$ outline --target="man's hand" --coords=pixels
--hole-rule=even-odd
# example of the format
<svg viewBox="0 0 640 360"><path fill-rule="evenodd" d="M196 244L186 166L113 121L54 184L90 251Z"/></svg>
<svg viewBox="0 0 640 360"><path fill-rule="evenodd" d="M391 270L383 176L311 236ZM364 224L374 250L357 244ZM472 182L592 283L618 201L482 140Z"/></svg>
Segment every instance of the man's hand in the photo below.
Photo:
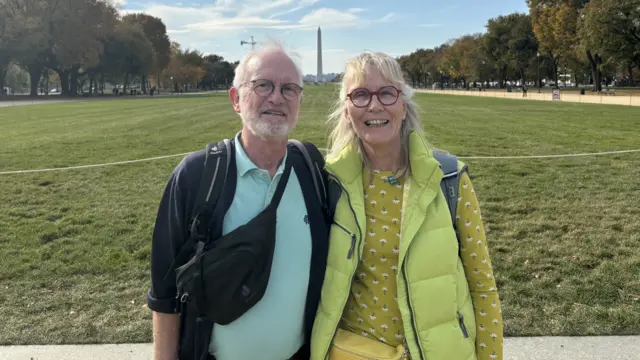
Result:
<svg viewBox="0 0 640 360"><path fill-rule="evenodd" d="M180 324L180 318L179 314L170 314L155 312L154 310L153 315L153 360L178 360L178 348Z"/></svg>

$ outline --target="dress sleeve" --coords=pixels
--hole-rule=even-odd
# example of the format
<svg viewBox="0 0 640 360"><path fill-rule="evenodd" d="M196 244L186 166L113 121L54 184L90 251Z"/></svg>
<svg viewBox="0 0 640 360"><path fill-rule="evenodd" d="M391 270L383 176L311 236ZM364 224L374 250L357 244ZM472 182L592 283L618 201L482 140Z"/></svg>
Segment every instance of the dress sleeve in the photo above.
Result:
<svg viewBox="0 0 640 360"><path fill-rule="evenodd" d="M486 360L503 359L503 327L500 301L494 276L478 200L468 174L464 172L460 176L459 194L456 221L461 243L461 257L473 301L476 323L476 351L478 360Z"/></svg>

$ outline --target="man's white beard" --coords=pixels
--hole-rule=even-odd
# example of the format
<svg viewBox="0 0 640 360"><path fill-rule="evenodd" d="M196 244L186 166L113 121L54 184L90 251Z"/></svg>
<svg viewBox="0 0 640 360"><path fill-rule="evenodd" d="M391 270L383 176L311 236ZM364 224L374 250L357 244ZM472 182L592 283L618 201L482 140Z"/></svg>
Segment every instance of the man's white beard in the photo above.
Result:
<svg viewBox="0 0 640 360"><path fill-rule="evenodd" d="M292 125L286 122L278 123L274 124L267 121L262 121L257 117L248 117L245 121L248 128L254 135L266 138L283 138L288 136L293 129Z"/></svg>

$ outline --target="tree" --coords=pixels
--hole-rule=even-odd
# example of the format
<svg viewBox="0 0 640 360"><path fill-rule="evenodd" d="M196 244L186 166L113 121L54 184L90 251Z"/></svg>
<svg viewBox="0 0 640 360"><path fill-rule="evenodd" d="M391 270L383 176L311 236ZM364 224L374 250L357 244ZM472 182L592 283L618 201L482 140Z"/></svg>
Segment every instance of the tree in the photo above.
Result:
<svg viewBox="0 0 640 360"><path fill-rule="evenodd" d="M498 73L499 83L499 88L504 88L507 74L508 67L512 61L510 57L509 44L511 37L511 33L510 22L508 18L504 16L499 17L494 19L490 19L487 24L487 32L484 38L483 48L487 57L494 66Z"/></svg>
<svg viewBox="0 0 640 360"><path fill-rule="evenodd" d="M400 57L398 60L400 64L404 71L410 79L413 87L419 87L420 79L423 75L421 65L420 65L418 52L414 52L406 56Z"/></svg>
<svg viewBox="0 0 640 360"><path fill-rule="evenodd" d="M488 80L493 76L494 71L492 71L494 67L487 55L483 47L485 40L485 34L475 34L471 50L467 55L469 64L468 63L469 69L470 81L473 81L473 88L477 86L477 82L483 83Z"/></svg>
<svg viewBox="0 0 640 360"><path fill-rule="evenodd" d="M12 62L8 67L6 73L5 81L5 85L13 89L22 89L29 84L29 75L27 71L16 64Z"/></svg>
<svg viewBox="0 0 640 360"><path fill-rule="evenodd" d="M438 76L438 65L441 60L442 54L438 52L437 48L432 49L420 49L417 53L418 59L423 76L423 81L425 86L436 81L439 77Z"/></svg>
<svg viewBox="0 0 640 360"><path fill-rule="evenodd" d="M154 57L153 58L153 63L150 72L154 74L159 78L159 73L168 66L171 54L171 46L165 25L161 19L142 13L126 15L123 19L124 22L128 22L140 25L145 35L152 45ZM141 80L143 93L146 93L147 74L143 74Z"/></svg>
<svg viewBox="0 0 640 360"><path fill-rule="evenodd" d="M77 96L78 75L80 70L85 70L99 65L100 59L104 49L104 43L102 39L112 32L117 21L115 9L108 4L98 0L66 0L61 2L50 23L50 33L52 41L49 50L49 67L58 73L61 81L62 95Z"/></svg>
<svg viewBox="0 0 640 360"><path fill-rule="evenodd" d="M182 65L182 85L194 85L199 86L202 80L206 73L204 67L205 61L202 53L196 50L191 50L187 49L181 54L180 58Z"/></svg>
<svg viewBox="0 0 640 360"><path fill-rule="evenodd" d="M12 55L15 44L17 32L15 27L19 25L14 23L14 18L10 7L7 0L0 0L0 90L4 90L5 79L9 65L12 59Z"/></svg>
<svg viewBox="0 0 640 360"><path fill-rule="evenodd" d="M137 25L122 23L117 27L117 39L120 49L119 57L121 57L120 63L121 67L120 70L124 75L124 89L125 93L129 82L129 76L141 76L148 73L152 69L154 52L152 44L146 37L142 29Z"/></svg>
<svg viewBox="0 0 640 360"><path fill-rule="evenodd" d="M595 51L607 59L600 59L599 64L611 62L621 62L627 64L628 71L632 78L632 64L640 68L640 0L591 0L581 12L581 20L579 24L579 33L584 47ZM597 83L601 81L598 76Z"/></svg>
<svg viewBox="0 0 640 360"><path fill-rule="evenodd" d="M224 60L222 56L211 54L204 57L204 62L203 67L204 73L200 85L204 88L215 89L222 84L227 85L229 80L233 78L234 74L234 70L232 64Z"/></svg>
<svg viewBox="0 0 640 360"><path fill-rule="evenodd" d="M573 53L575 53L577 41L576 29L577 19L577 10L566 2L559 5L542 7L532 12L533 24L533 29L539 43L540 50L548 56L552 63L554 76L555 86L558 87L558 69L561 59L569 57ZM533 13L537 14L533 18Z"/></svg>
<svg viewBox="0 0 640 360"><path fill-rule="evenodd" d="M522 85L526 82L526 70L535 60L539 45L534 33L530 15L516 13L506 16L506 22L511 28L509 40L507 45L508 49L509 57L512 63L513 68L518 71Z"/></svg>
<svg viewBox="0 0 640 360"><path fill-rule="evenodd" d="M539 13L550 12L558 12L554 22L556 28L549 28L548 30L555 33L557 42L553 45L560 53L557 58L552 56L554 67L554 73L557 82L557 69L561 57L564 57L568 66L573 67L584 55L588 59L591 69L594 86L592 91L601 91L601 80L603 60L602 55L597 51L589 47L584 37L579 36L579 24L584 18L584 14L582 11L590 2L590 0L528 0L532 18L538 39L540 40L543 35L544 29L544 25L537 27ZM619 0L615 0L610 3L616 3Z"/></svg>
<svg viewBox="0 0 640 360"><path fill-rule="evenodd" d="M188 49L183 51L178 43L172 43L171 48L172 55L167 68L163 73L163 82L172 84L175 92L179 91L179 86L184 86L185 88L189 85L200 85L206 73L205 69L203 68L205 61L203 58L201 53L197 51L192 51Z"/></svg>
<svg viewBox="0 0 640 360"><path fill-rule="evenodd" d="M55 11L57 4L57 0L4 0L2 7L12 21L5 24L11 24L11 28L15 31L13 44L9 45L12 60L16 62L28 70L30 77L30 96L36 97L38 94L38 86L41 75L47 61L47 50L50 44L51 38L48 32L48 20Z"/></svg>
<svg viewBox="0 0 640 360"><path fill-rule="evenodd" d="M483 56L478 54L477 51L482 40L482 36L480 34L463 36L452 42L450 47L445 50L440 62L440 70L449 74L455 81L460 80L463 82L463 87L467 89L467 83L469 79L476 80L477 66L476 62L482 61Z"/></svg>

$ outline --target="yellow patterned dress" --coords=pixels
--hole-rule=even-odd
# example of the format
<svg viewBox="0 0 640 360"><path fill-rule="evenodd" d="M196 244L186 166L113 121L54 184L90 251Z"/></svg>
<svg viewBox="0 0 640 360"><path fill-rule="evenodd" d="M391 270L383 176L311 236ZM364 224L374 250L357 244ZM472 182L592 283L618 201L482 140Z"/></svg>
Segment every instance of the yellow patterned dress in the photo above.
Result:
<svg viewBox="0 0 640 360"><path fill-rule="evenodd" d="M365 205L367 224L363 256L352 285L351 292L340 324L342 328L367 337L373 337L394 347L404 342L403 326L397 299L396 274L398 269L400 234L402 215L402 205L407 195L404 184L404 178L400 178L398 183L390 184L386 179L393 173L389 171L374 171L371 180L367 169L363 173ZM464 172L460 179L459 195L457 211L457 225L462 241L461 256L473 300L477 327L476 349L478 360L502 359L503 331L499 300L477 198L468 175Z"/></svg>

